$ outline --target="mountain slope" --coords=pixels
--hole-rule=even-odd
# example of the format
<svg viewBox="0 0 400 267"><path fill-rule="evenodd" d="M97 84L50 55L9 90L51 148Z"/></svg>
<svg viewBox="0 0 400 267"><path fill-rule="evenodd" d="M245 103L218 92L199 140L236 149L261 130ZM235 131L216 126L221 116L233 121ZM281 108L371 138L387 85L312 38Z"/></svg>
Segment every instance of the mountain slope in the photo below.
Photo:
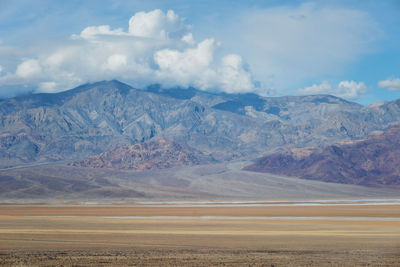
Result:
<svg viewBox="0 0 400 267"><path fill-rule="evenodd" d="M208 162L205 157L195 152L188 147L168 139L163 138L155 141L151 141L133 145L119 147L109 152L104 152L98 155L91 156L80 161L74 162L70 165L79 167L104 168L122 170L135 170L137 171L152 170L184 166L190 166Z"/></svg>
<svg viewBox="0 0 400 267"><path fill-rule="evenodd" d="M142 172L132 172L113 170L102 168L87 168L70 166L58 163L46 164L38 166L22 167L0 171L0 199L4 202L16 200L35 201L80 201L112 199L119 200L139 199L153 201L170 199L175 201L181 199L196 200L215 200L219 199L232 200L261 200L320 199L391 198L398 198L398 190L389 188L374 188L351 185L328 183L246 171L241 170L242 163L223 163L184 167Z"/></svg>
<svg viewBox="0 0 400 267"><path fill-rule="evenodd" d="M380 135L371 137L365 140L343 145L335 145L329 146L321 150L312 150L300 149L269 155L258 160L253 164L245 168L245 170L278 174L328 182L373 186L392 185L400 186L400 125L392 128Z"/></svg>

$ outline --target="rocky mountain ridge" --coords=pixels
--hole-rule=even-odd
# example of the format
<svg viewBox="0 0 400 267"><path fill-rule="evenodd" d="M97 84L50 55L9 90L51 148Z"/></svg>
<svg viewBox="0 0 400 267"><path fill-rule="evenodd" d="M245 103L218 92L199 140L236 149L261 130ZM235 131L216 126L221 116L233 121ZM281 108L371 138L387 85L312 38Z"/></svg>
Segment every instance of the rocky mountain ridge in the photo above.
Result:
<svg viewBox="0 0 400 267"><path fill-rule="evenodd" d="M243 157L248 158L255 158L269 150L291 147L321 147L342 140L355 140L366 137L370 132L386 129L400 119L400 100L366 107L328 95L280 97L263 97L253 94L232 95L205 92L190 88L171 88L167 90L155 85L141 91L115 80L83 85L71 90L53 94L33 94L0 100L0 167L8 167L43 162L66 161L76 161L123 146L128 146L165 137L204 153L219 161L225 161Z"/></svg>

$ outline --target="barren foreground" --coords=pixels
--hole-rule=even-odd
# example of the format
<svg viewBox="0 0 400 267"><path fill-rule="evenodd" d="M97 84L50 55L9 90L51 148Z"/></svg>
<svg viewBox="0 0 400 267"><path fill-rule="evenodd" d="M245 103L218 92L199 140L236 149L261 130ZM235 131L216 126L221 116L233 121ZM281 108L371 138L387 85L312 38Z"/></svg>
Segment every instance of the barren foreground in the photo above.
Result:
<svg viewBox="0 0 400 267"><path fill-rule="evenodd" d="M295 206L290 204L286 206L229 207L221 205L213 206L156 206L146 205L130 206L46 205L0 205L0 266L10 265L97 266L105 265L154 266L203 266L207 265L236 266L366 266L400 266L400 205Z"/></svg>

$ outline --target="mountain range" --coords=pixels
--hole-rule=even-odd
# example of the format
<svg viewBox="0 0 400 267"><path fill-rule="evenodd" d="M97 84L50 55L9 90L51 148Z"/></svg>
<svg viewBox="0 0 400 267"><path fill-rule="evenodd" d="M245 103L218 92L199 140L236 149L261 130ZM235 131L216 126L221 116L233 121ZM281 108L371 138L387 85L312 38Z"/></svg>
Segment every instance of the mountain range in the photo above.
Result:
<svg viewBox="0 0 400 267"><path fill-rule="evenodd" d="M390 138L398 133L396 127L382 135L386 131L396 125L400 119L400 100L378 103L366 106L328 95L265 97L254 94L231 94L201 91L194 88L164 88L159 85L153 85L143 89L136 89L126 84L115 80L86 84L64 92L49 94L31 94L0 100L0 197L11 198L59 197L126 198L156 197L213 198L261 198L264 194L291 197L353 196L355 189L362 195L378 196L398 193L386 191L366 191L346 185L338 187L321 184L317 181L373 186L397 186L400 178L397 169L399 158L390 145L400 140ZM273 174L297 177L315 181L304 183ZM230 166L236 162L242 167L232 170Z"/></svg>
<svg viewBox="0 0 400 267"><path fill-rule="evenodd" d="M31 94L0 100L0 157L1 167L10 167L25 164L81 160L89 156L109 151L121 146L128 146L159 138L167 138L188 146L218 161L225 161L242 158L253 159L270 151L290 147L322 147L340 140L355 140L364 138L373 132L387 129L400 118L400 100L372 105L366 107L329 95L275 97L263 97L253 94L225 94L200 91L193 88L176 88L164 89L156 85L150 86L144 90L135 89L121 82L113 80L83 85L71 90L52 94Z"/></svg>

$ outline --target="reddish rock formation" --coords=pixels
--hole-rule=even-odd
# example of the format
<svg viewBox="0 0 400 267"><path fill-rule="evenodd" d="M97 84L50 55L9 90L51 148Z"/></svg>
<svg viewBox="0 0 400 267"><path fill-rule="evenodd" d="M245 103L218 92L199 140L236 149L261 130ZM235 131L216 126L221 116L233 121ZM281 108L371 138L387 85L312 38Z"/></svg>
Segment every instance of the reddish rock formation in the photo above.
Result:
<svg viewBox="0 0 400 267"><path fill-rule="evenodd" d="M312 150L298 149L269 155L259 159L252 165L245 167L245 170L278 174L328 182L373 186L394 185L400 185L400 126L395 126L379 136L372 136L365 140L354 142L349 144L328 146L321 150Z"/></svg>
<svg viewBox="0 0 400 267"><path fill-rule="evenodd" d="M108 152L104 152L95 156L91 156L81 161L74 162L70 165L83 167L102 168L106 168L124 170L134 170L138 171L164 169L173 167L197 165L203 162L202 156L195 152L189 147L168 139L158 139L158 140L127 146L122 146Z"/></svg>

